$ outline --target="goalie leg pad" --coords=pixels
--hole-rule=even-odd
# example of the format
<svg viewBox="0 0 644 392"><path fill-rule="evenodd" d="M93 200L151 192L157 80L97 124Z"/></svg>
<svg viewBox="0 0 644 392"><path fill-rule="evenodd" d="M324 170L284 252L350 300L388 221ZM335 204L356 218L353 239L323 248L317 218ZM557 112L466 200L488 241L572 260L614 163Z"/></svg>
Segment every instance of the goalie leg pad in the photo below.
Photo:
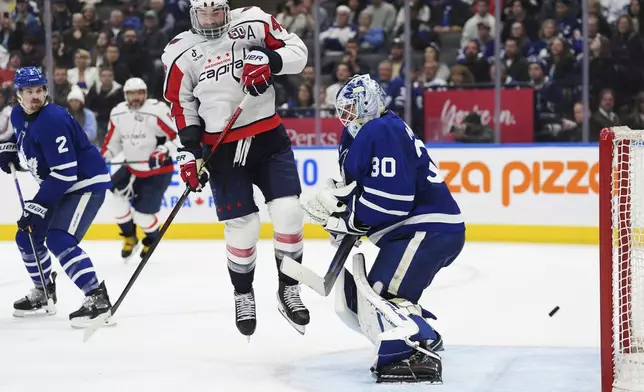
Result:
<svg viewBox="0 0 644 392"><path fill-rule="evenodd" d="M353 277L347 269L343 269L338 278L335 285L335 311L337 315L345 324L349 328L361 334L363 334L358 318L357 309L357 288Z"/></svg>
<svg viewBox="0 0 644 392"><path fill-rule="evenodd" d="M374 368L376 372L389 365L409 360L419 353L431 357L436 361L440 361L440 357L431 351L422 347L426 339L436 336L433 330L422 316L422 311L420 307L405 300L398 299L394 302L385 300L374 291L367 280L363 254L354 255L353 268L355 279L357 299L358 321L364 335L368 337L378 348L378 354Z"/></svg>
<svg viewBox="0 0 644 392"><path fill-rule="evenodd" d="M283 258L287 256L300 263L302 262L303 250L303 236L304 214L298 196L288 196L272 200L267 203L268 209L274 228L274 241L275 255L278 271L279 271ZM294 285L298 282L280 272L278 279L288 285Z"/></svg>
<svg viewBox="0 0 644 392"><path fill-rule="evenodd" d="M250 292L254 276L254 271L257 254L256 249L256 244L259 238L260 222L258 213L253 213L242 217L233 219L226 220L224 232L226 245L226 253L231 280L236 292L241 294Z"/></svg>

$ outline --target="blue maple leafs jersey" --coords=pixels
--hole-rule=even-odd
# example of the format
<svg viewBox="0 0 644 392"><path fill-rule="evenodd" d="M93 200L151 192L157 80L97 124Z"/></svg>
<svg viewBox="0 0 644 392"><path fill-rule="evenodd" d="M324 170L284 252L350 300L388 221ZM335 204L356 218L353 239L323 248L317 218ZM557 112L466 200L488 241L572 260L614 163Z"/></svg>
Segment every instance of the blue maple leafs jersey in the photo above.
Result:
<svg viewBox="0 0 644 392"><path fill-rule="evenodd" d="M464 231L465 227L459 207L450 192L440 173L431 159L422 141L415 137L413 132L401 118L392 112L388 112L381 117L370 121L363 126L354 139L347 130L343 130L339 151L341 172L346 184L356 181L358 185L357 190L347 204L355 221L369 227L367 234L372 242L377 245L379 241L416 231Z"/></svg>
<svg viewBox="0 0 644 392"><path fill-rule="evenodd" d="M48 208L52 207L65 194L75 192L86 192L98 190L108 190L111 186L111 179L104 161L95 147L91 144L79 123L61 106L49 102L38 112L31 115L25 114L20 104L14 107L11 114L11 122L14 128L21 166L29 171L41 187L32 200Z"/></svg>

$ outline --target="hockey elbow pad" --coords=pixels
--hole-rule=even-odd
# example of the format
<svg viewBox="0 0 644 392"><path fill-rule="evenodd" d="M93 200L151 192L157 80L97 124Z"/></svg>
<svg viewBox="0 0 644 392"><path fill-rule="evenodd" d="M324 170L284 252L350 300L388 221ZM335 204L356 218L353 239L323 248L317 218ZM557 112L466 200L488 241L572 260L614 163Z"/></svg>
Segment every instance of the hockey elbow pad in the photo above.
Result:
<svg viewBox="0 0 644 392"><path fill-rule="evenodd" d="M267 48L260 46L254 46L250 48L250 52L254 50L260 51L268 57L269 61L269 65L271 70L271 74L277 74L282 71L283 65L283 60L280 54Z"/></svg>

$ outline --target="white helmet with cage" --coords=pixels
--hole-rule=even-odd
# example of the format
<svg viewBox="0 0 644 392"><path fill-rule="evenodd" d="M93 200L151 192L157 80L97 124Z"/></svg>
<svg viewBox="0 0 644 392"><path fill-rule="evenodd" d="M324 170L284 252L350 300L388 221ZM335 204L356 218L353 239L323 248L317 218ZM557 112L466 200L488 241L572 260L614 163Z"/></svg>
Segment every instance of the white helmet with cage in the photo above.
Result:
<svg viewBox="0 0 644 392"><path fill-rule="evenodd" d="M228 32L228 28L230 24L230 7L227 0L190 0L190 14L192 27L195 32L208 39L218 39Z"/></svg>
<svg viewBox="0 0 644 392"><path fill-rule="evenodd" d="M343 124L354 138L357 134L363 125L372 120L380 117L385 110L386 106L385 102L386 94L380 85L367 74L355 76L344 85L337 94L335 103L337 115Z"/></svg>

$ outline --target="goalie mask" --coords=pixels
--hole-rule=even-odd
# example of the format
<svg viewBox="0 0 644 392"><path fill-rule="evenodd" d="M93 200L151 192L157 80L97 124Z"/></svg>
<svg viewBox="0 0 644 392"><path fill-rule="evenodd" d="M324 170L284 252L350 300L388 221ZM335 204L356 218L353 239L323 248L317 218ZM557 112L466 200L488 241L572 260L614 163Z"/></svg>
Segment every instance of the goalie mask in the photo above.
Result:
<svg viewBox="0 0 644 392"><path fill-rule="evenodd" d="M218 39L227 33L230 22L230 7L227 0L190 0L191 7L190 12L191 22L193 30L198 34L208 39Z"/></svg>
<svg viewBox="0 0 644 392"><path fill-rule="evenodd" d="M365 74L355 76L344 85L337 94L335 103L337 116L353 137L355 138L361 127L369 121L379 117L385 110L385 104L386 94L378 83Z"/></svg>

